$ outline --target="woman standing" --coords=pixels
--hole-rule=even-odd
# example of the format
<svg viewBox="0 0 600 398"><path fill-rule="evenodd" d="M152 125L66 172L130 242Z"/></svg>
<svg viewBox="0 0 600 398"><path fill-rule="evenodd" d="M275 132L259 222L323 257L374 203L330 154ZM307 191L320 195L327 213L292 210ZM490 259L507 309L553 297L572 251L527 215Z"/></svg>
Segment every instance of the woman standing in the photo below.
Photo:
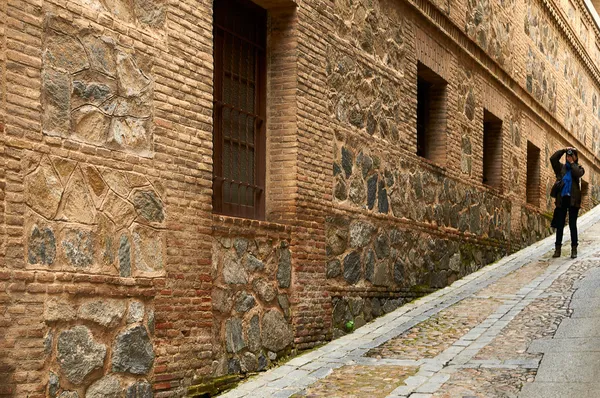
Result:
<svg viewBox="0 0 600 398"><path fill-rule="evenodd" d="M577 230L577 219L579 210L581 206L581 199L580 178L584 175L585 171L583 167L578 164L578 154L575 148L569 147L557 151L552 155L550 159L552 166L557 178L562 180L563 186L561 190L556 196L556 207L555 212L556 230L556 237L555 250L553 257L560 257L564 227L567 214L569 215L569 223L571 238L571 258L577 258L578 237ZM560 160L566 153L566 163L561 163Z"/></svg>

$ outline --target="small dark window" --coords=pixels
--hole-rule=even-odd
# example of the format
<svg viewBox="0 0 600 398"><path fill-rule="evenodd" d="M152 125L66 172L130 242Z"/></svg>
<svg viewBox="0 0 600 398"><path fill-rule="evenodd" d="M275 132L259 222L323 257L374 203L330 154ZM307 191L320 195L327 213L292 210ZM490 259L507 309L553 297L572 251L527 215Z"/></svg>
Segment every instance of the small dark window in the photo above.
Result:
<svg viewBox="0 0 600 398"><path fill-rule="evenodd" d="M540 200L540 149L528 141L527 146L527 167L526 190L526 197L527 203L537 206L539 206Z"/></svg>
<svg viewBox="0 0 600 398"><path fill-rule="evenodd" d="M484 108L484 120L483 149L483 184L499 189L501 188L502 180L502 121Z"/></svg>
<svg viewBox="0 0 600 398"><path fill-rule="evenodd" d="M445 80L423 64L418 63L417 94L417 155L433 161L441 165L445 165L446 161L446 137L447 115L447 84Z"/></svg>
<svg viewBox="0 0 600 398"><path fill-rule="evenodd" d="M215 0L214 7L214 102L213 121L214 125L213 142L213 210L218 213L249 218L264 218L265 144L266 112L266 33L267 15L265 10L248 1L242 0Z"/></svg>

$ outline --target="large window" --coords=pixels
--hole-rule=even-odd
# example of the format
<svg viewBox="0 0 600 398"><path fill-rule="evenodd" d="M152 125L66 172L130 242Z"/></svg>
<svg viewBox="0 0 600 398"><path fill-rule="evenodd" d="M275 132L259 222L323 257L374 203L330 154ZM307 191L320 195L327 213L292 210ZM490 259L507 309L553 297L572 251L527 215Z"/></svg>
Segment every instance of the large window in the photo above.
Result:
<svg viewBox="0 0 600 398"><path fill-rule="evenodd" d="M483 183L489 186L499 189L501 188L502 180L502 121L486 109L484 109L484 113L483 156Z"/></svg>
<svg viewBox="0 0 600 398"><path fill-rule="evenodd" d="M215 0L214 7L214 109L213 116L214 128L213 143L214 147L213 170L213 208L216 213L249 218L264 218L265 187L266 75L266 34L267 14L265 10L248 1L242 0Z"/></svg>
<svg viewBox="0 0 600 398"><path fill-rule="evenodd" d="M417 155L429 159L442 166L446 164L446 155L447 97L447 84L445 80L423 64L419 63L418 68L417 93Z"/></svg>

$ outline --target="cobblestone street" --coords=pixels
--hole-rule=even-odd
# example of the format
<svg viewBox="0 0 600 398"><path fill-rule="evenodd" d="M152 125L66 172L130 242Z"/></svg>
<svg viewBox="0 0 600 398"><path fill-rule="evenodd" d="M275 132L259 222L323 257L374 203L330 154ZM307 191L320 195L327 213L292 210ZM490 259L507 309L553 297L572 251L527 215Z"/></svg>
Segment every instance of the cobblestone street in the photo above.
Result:
<svg viewBox="0 0 600 398"><path fill-rule="evenodd" d="M567 249L560 259L551 259L554 235L458 281L448 287L406 305L324 346L301 355L280 366L252 378L227 393L223 397L393 397L431 398L517 397L524 388L532 386L543 358L542 349L531 350L532 343L538 346L550 343L562 321L571 317L570 303L580 281L600 264L600 210L596 209L580 218L581 241L579 259L571 260Z"/></svg>

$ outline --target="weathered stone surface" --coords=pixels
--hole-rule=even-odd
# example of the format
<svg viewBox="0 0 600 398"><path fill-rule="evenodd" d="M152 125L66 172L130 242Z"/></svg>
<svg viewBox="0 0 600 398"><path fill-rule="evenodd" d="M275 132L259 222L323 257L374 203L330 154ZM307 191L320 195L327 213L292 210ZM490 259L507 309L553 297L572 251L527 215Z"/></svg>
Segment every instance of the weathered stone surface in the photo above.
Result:
<svg viewBox="0 0 600 398"><path fill-rule="evenodd" d="M74 171L65 189L64 193L58 213L57 219L72 222L87 224L94 224L96 217L96 213L95 206L82 173L78 166Z"/></svg>
<svg viewBox="0 0 600 398"><path fill-rule="evenodd" d="M70 321L76 318L77 311L74 305L66 301L61 300L57 299L50 299L45 301L44 310L44 319L46 322L61 321Z"/></svg>
<svg viewBox="0 0 600 398"><path fill-rule="evenodd" d="M85 105L73 111L72 116L72 124L75 136L85 141L97 144L101 144L105 142L107 136L111 121L110 117L106 115L98 108L92 105Z"/></svg>
<svg viewBox="0 0 600 398"><path fill-rule="evenodd" d="M338 259L334 259L334 260L329 261L327 265L326 277L329 278L335 278L341 275L341 263Z"/></svg>
<svg viewBox="0 0 600 398"><path fill-rule="evenodd" d="M54 372L50 372L49 374L48 387L48 394L50 398L55 398L57 395L58 391L60 387L59 378Z"/></svg>
<svg viewBox="0 0 600 398"><path fill-rule="evenodd" d="M60 394L59 398L79 398L79 394L75 391L64 391Z"/></svg>
<svg viewBox="0 0 600 398"><path fill-rule="evenodd" d="M253 283L253 287L254 291L258 294L259 298L267 303L272 301L276 297L277 293L276 289L271 285L273 284L262 278L258 278Z"/></svg>
<svg viewBox="0 0 600 398"><path fill-rule="evenodd" d="M283 311L286 318L289 318L290 314L290 305L288 297L286 294L281 294L277 296L278 303L280 307Z"/></svg>
<svg viewBox="0 0 600 398"><path fill-rule="evenodd" d="M153 398L153 393L151 384L146 381L139 381L127 387L125 398Z"/></svg>
<svg viewBox="0 0 600 398"><path fill-rule="evenodd" d="M398 259L394 264L394 280L397 284L401 284L407 282L405 281L406 273L404 263L402 260Z"/></svg>
<svg viewBox="0 0 600 398"><path fill-rule="evenodd" d="M225 327L226 341L226 348L228 352L232 353L236 353L240 351L246 347L243 337L242 332L242 320L237 318L227 319Z"/></svg>
<svg viewBox="0 0 600 398"><path fill-rule="evenodd" d="M119 92L126 97L130 97L140 95L143 91L148 89L151 82L137 66L133 58L127 54L120 52L116 56L119 87Z"/></svg>
<svg viewBox="0 0 600 398"><path fill-rule="evenodd" d="M247 343L248 349L254 353L258 353L261 348L260 333L260 323L258 315L255 315L251 318L247 332Z"/></svg>
<svg viewBox="0 0 600 398"><path fill-rule="evenodd" d="M43 228L40 230L37 225L34 224L28 244L28 262L31 264L42 264L49 265L53 264L56 256L56 244L55 237L52 230L49 228Z"/></svg>
<svg viewBox="0 0 600 398"><path fill-rule="evenodd" d="M392 282L390 272L390 268L387 261L385 262L381 262L376 264L373 275L372 280L373 285L378 286L389 286Z"/></svg>
<svg viewBox="0 0 600 398"><path fill-rule="evenodd" d="M375 230L375 226L369 222L358 220L351 223L350 228L350 247L357 248L361 248L366 246L370 242L372 234Z"/></svg>
<svg viewBox="0 0 600 398"><path fill-rule="evenodd" d="M371 302L372 313L373 317L378 317L382 315L383 313L380 300L377 298L373 298Z"/></svg>
<svg viewBox="0 0 600 398"><path fill-rule="evenodd" d="M247 352L243 354L243 355L240 362L241 362L241 368L242 372L247 373L254 372L257 370L258 366L258 362L256 357L253 353Z"/></svg>
<svg viewBox="0 0 600 398"><path fill-rule="evenodd" d="M73 110L84 105L92 105L96 107L100 106L111 97L117 94L117 86L116 82L113 78L109 77L102 73L87 70L79 73L73 77L72 86L71 106Z"/></svg>
<svg viewBox="0 0 600 398"><path fill-rule="evenodd" d="M132 224L136 217L136 212L133 206L130 202L123 199L112 191L110 191L102 207L102 211L115 223L117 229L128 228Z"/></svg>
<svg viewBox="0 0 600 398"><path fill-rule="evenodd" d="M148 310L147 323L148 330L151 335L154 335L155 329L155 317L154 310L150 309Z"/></svg>
<svg viewBox="0 0 600 398"><path fill-rule="evenodd" d="M355 251L347 255L344 259L344 277L348 283L352 284L356 284L360 280L361 276L361 269L360 254Z"/></svg>
<svg viewBox="0 0 600 398"><path fill-rule="evenodd" d="M118 255L119 253L119 268L120 276L127 277L131 276L131 249L129 239L126 235L121 235L120 239L119 248Z"/></svg>
<svg viewBox="0 0 600 398"><path fill-rule="evenodd" d="M236 255L232 253L226 252L223 257L223 276L225 283L230 284L244 284L248 283L248 275L245 269L240 265L239 260Z"/></svg>
<svg viewBox="0 0 600 398"><path fill-rule="evenodd" d="M51 157L52 164L54 165L55 170L56 170L63 185L66 185L72 173L77 165L77 162L71 160L58 157Z"/></svg>
<svg viewBox="0 0 600 398"><path fill-rule="evenodd" d="M92 265L94 260L94 249L92 231L69 229L65 231L62 243L62 247L66 257L70 264L79 268L86 268Z"/></svg>
<svg viewBox="0 0 600 398"><path fill-rule="evenodd" d="M236 238L233 243L233 247L235 248L236 254L241 258L248 248L248 244L249 244L248 240L244 238Z"/></svg>
<svg viewBox="0 0 600 398"><path fill-rule="evenodd" d="M119 171L108 168L103 168L101 171L103 179L109 186L113 191L123 198L127 198L131 190L128 180L125 174Z"/></svg>
<svg viewBox="0 0 600 398"><path fill-rule="evenodd" d="M379 183L378 198L378 211L381 213L388 213L389 208L389 204L388 200L387 191L382 180Z"/></svg>
<svg viewBox="0 0 600 398"><path fill-rule="evenodd" d="M104 74L112 77L116 77L116 62L114 52L115 44L113 39L109 37L95 37L92 35L87 35L81 38L81 39L87 51L92 68Z"/></svg>
<svg viewBox="0 0 600 398"><path fill-rule="evenodd" d="M63 373L70 382L76 384L81 384L88 374L97 369L103 366L107 350L105 345L94 341L91 331L86 326L76 326L71 329L63 331L58 335L57 354L57 361Z"/></svg>
<svg viewBox="0 0 600 398"><path fill-rule="evenodd" d="M129 304L127 318L127 323L129 324L138 322L142 322L144 316L145 308L143 303L139 301L134 301Z"/></svg>
<svg viewBox="0 0 600 398"><path fill-rule="evenodd" d="M100 174L95 167L91 166L82 167L88 187L90 188L90 192L96 208L99 208L105 196L108 191L108 187L104 182Z"/></svg>
<svg viewBox="0 0 600 398"><path fill-rule="evenodd" d="M400 306L400 300L398 299L390 299L386 300L383 306L383 311L386 313L392 312L393 311Z"/></svg>
<svg viewBox="0 0 600 398"><path fill-rule="evenodd" d="M228 365L228 373L231 374L237 374L241 373L241 365L239 359L235 358L233 358L229 360Z"/></svg>
<svg viewBox="0 0 600 398"><path fill-rule="evenodd" d="M43 56L44 65L72 74L82 70L88 68L89 64L85 50L81 43L75 38L55 32L46 36L45 45Z"/></svg>
<svg viewBox="0 0 600 398"><path fill-rule="evenodd" d="M162 271L164 267L163 244L163 238L162 233L151 228L145 227L140 225L136 225L132 234L134 243L135 253L134 259L136 270L144 272L157 272Z"/></svg>
<svg viewBox="0 0 600 398"><path fill-rule="evenodd" d="M326 240L328 255L338 255L344 253L347 247L348 243L348 230L345 228L339 227L335 223L331 224L326 224Z"/></svg>
<svg viewBox="0 0 600 398"><path fill-rule="evenodd" d="M127 372L140 375L147 374L153 365L155 356L150 338L144 326L136 326L119 334L116 338L113 346L112 367L112 371L117 372Z"/></svg>
<svg viewBox="0 0 600 398"><path fill-rule="evenodd" d="M71 83L70 74L46 68L42 71L42 90L44 102L43 128L44 134L61 136L68 135L70 130L70 118L71 104L70 106Z"/></svg>
<svg viewBox="0 0 600 398"><path fill-rule="evenodd" d="M52 330L49 330L44 339L44 352L46 355L50 355L52 351L53 346L54 334Z"/></svg>
<svg viewBox="0 0 600 398"><path fill-rule="evenodd" d="M99 299L82 304L79 309L78 314L78 318L94 322L106 327L114 327L121 321L124 315L126 307L123 301L111 299Z"/></svg>
<svg viewBox="0 0 600 398"><path fill-rule="evenodd" d="M287 242L282 242L280 247L278 250L278 259L277 280L280 288L289 288L291 283L291 253L288 246Z"/></svg>
<svg viewBox="0 0 600 398"><path fill-rule="evenodd" d="M152 27L159 27L163 25L166 19L165 2L164 0L134 0L134 12L139 22Z"/></svg>
<svg viewBox="0 0 600 398"><path fill-rule="evenodd" d="M32 173L25 177L24 183L25 187L25 199L27 204L35 211L47 219L54 219L62 196L63 190L60 180L50 161L47 157L43 157L38 168Z"/></svg>
<svg viewBox="0 0 600 398"><path fill-rule="evenodd" d="M165 218L164 211L164 207L162 202L155 192L151 190L136 190L132 196L133 203L138 214L144 219L149 222L163 222Z"/></svg>
<svg viewBox="0 0 600 398"><path fill-rule="evenodd" d="M218 287L214 287L212 291L212 299L213 309L217 311L222 313L227 314L232 311L234 301L232 291L228 289L223 289Z"/></svg>
<svg viewBox="0 0 600 398"><path fill-rule="evenodd" d="M380 259L384 259L390 256L390 251L389 241L388 237L383 233L377 236L374 243L374 248L378 258Z"/></svg>
<svg viewBox="0 0 600 398"><path fill-rule="evenodd" d="M280 352L291 344L293 339L293 336L291 328L281 313L275 310L269 310L263 317L262 321L261 336L262 343L265 348L274 352Z"/></svg>
<svg viewBox="0 0 600 398"><path fill-rule="evenodd" d="M376 198L377 198L377 191L378 175L376 174L372 176L367 180L367 206L369 210L372 210L374 206Z"/></svg>
<svg viewBox="0 0 600 398"><path fill-rule="evenodd" d="M342 179L338 177L335 184L334 191L334 196L337 200L342 201L346 200L348 196L348 192L346 184Z"/></svg>
<svg viewBox="0 0 600 398"><path fill-rule="evenodd" d="M118 378L112 375L107 375L95 382L87 389L86 393L85 398L122 398L122 389Z"/></svg>
<svg viewBox="0 0 600 398"><path fill-rule="evenodd" d="M333 314L332 312L333 323L336 328L344 328L345 323L353 319L352 314L350 311L348 304L344 299L340 298L335 298L333 305Z"/></svg>
<svg viewBox="0 0 600 398"><path fill-rule="evenodd" d="M260 353L258 357L258 366L257 370L260 371L266 370L268 363L267 359L264 355L263 353Z"/></svg>
<svg viewBox="0 0 600 398"><path fill-rule="evenodd" d="M345 173L346 178L350 177L352 175L353 165L353 154L351 151L344 147L343 146L341 151L342 155L342 167Z"/></svg>
<svg viewBox="0 0 600 398"><path fill-rule="evenodd" d="M375 270L375 268L376 260L374 251L370 249L364 254L364 258L363 261L365 265L365 276L367 280L373 283L373 281Z"/></svg>
<svg viewBox="0 0 600 398"><path fill-rule="evenodd" d="M248 311L256 305L256 301L253 295L246 292L242 292L238 297L236 301L236 305L235 308L237 312L244 313Z"/></svg>
<svg viewBox="0 0 600 398"><path fill-rule="evenodd" d="M364 182L359 178L355 178L350 185L349 192L349 196L351 201L355 204L360 206L364 205L367 196Z"/></svg>
<svg viewBox="0 0 600 398"><path fill-rule="evenodd" d="M263 262L257 258L252 254L248 254L245 259L244 263L244 267L249 271L252 272L256 271L263 270L265 266Z"/></svg>
<svg viewBox="0 0 600 398"><path fill-rule="evenodd" d="M143 153L147 153L151 148L151 121L150 117L139 118L137 117L113 117L109 129L108 134L107 145L118 149L129 148L136 150ZM130 104L126 102L120 104L120 107L116 108L115 113L121 108L131 108Z"/></svg>

